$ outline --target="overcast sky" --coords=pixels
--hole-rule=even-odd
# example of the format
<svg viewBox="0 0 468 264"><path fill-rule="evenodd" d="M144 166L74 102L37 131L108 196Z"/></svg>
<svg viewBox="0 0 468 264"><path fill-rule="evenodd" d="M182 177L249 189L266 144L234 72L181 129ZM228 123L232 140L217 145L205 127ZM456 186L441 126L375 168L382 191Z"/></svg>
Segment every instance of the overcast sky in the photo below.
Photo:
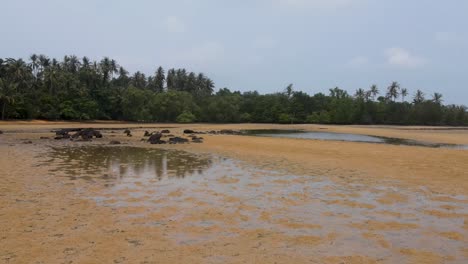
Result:
<svg viewBox="0 0 468 264"><path fill-rule="evenodd" d="M394 79L413 94L417 88L428 94L439 92L444 94L445 103L468 104L468 0L271 0L173 0L169 1L133 0L71 0L0 0L0 57L28 57L33 53L62 58L66 53L99 59L107 55L132 72L139 70L151 75L160 64L164 67L183 67L195 72L203 72L213 79L218 88L227 87L233 90L257 90L263 93L281 91L288 83L293 83L296 89L310 93L325 92L336 85L353 93L358 88L367 88L375 82L383 91Z"/></svg>

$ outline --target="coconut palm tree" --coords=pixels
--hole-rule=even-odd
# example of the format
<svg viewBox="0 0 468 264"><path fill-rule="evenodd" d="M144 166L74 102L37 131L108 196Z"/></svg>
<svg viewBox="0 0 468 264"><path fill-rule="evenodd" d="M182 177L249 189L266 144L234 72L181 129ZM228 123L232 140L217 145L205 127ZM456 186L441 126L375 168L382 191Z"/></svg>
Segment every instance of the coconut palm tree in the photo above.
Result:
<svg viewBox="0 0 468 264"><path fill-rule="evenodd" d="M11 105L15 103L15 94L17 90L18 85L15 83L7 82L7 81L0 78L0 102L2 102L2 112L1 117L3 121L5 118L5 116L6 107L9 103Z"/></svg>
<svg viewBox="0 0 468 264"><path fill-rule="evenodd" d="M30 57L31 62L31 66L33 73L34 77L37 77L37 73L39 65L39 63L38 56L36 54L32 54Z"/></svg>
<svg viewBox="0 0 468 264"><path fill-rule="evenodd" d="M398 83L398 82L393 81L389 87L388 86L387 93L387 97L393 100L394 102L399 95L400 85Z"/></svg>
<svg viewBox="0 0 468 264"><path fill-rule="evenodd" d="M379 90L376 84L373 84L370 88L369 92L372 97L372 100L375 100L375 97L379 94Z"/></svg>
<svg viewBox="0 0 468 264"><path fill-rule="evenodd" d="M357 90L356 91L355 96L356 98L361 100L365 99L366 95L366 91L365 93L364 89L360 88Z"/></svg>
<svg viewBox="0 0 468 264"><path fill-rule="evenodd" d="M442 99L442 94L436 92L436 94L435 92L432 96L432 101L437 104L441 104L443 100Z"/></svg>
<svg viewBox="0 0 468 264"><path fill-rule="evenodd" d="M402 98L402 102L406 101L405 100L405 97L408 96L408 90L406 88L402 88L401 90L401 94L400 92Z"/></svg>
<svg viewBox="0 0 468 264"><path fill-rule="evenodd" d="M164 70L161 66L159 66L156 72L154 82L155 80L156 91L158 92L162 92L164 91L164 87L165 75Z"/></svg>
<svg viewBox="0 0 468 264"><path fill-rule="evenodd" d="M290 84L286 87L284 93L288 96L286 97L291 98L293 91L293 85L292 83Z"/></svg>
<svg viewBox="0 0 468 264"><path fill-rule="evenodd" d="M421 103L425 100L424 95L424 93L420 90L418 89L413 99L413 102L416 104Z"/></svg>

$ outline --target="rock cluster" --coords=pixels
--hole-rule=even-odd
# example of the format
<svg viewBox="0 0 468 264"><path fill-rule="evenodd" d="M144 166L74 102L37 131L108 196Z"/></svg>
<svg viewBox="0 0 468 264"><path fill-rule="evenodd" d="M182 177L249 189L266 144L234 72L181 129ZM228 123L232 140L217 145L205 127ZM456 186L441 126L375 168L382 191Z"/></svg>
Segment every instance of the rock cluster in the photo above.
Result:
<svg viewBox="0 0 468 264"><path fill-rule="evenodd" d="M80 129L82 128L78 129L62 129L55 132L57 137L53 138L57 140L66 139L72 139L72 140L81 138L81 140L86 141L90 141L93 137L97 138L101 138L103 137L100 131L90 128ZM69 133L72 132L76 132L72 134Z"/></svg>

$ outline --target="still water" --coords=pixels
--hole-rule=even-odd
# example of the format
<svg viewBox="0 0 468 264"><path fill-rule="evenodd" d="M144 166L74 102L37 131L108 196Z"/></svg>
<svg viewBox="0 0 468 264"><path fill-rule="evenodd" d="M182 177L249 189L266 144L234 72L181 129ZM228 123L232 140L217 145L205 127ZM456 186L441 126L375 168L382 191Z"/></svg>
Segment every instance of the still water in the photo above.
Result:
<svg viewBox="0 0 468 264"><path fill-rule="evenodd" d="M320 140L343 141L357 142L376 143L398 145L418 146L436 148L468 149L467 145L446 144L426 142L421 141L397 138L382 137L347 133L324 132L320 132L296 130L243 130L244 134L248 135L269 137L288 138L309 139Z"/></svg>
<svg viewBox="0 0 468 264"><path fill-rule="evenodd" d="M335 181L323 176L305 175L292 175L286 171L277 171L264 164L261 168L239 161L212 155L200 155L182 151L116 146L90 146L73 148L54 148L49 154L45 163L56 166L52 172L69 184L75 185L78 196L93 200L100 205L113 208L128 208L128 213L119 216L124 222L139 219L136 223L164 228L169 225L177 227L167 230L167 236L180 245L215 242L228 237L235 238L247 230L267 230L288 238L310 236L323 238L324 242L300 252L314 256L345 254L353 255L360 254L384 259L392 263L401 263L406 258L393 248L412 248L454 257L449 263L462 263L464 241L451 239L438 234L464 234L465 230L468 197L429 195L423 187L419 190L400 189L394 183L383 180L379 186L373 187L364 184ZM369 238L369 231L378 235L382 242L377 243ZM290 252L291 246L279 244L277 251ZM438 212L445 213L450 207L450 217L440 217ZM136 211L130 208L146 208Z"/></svg>

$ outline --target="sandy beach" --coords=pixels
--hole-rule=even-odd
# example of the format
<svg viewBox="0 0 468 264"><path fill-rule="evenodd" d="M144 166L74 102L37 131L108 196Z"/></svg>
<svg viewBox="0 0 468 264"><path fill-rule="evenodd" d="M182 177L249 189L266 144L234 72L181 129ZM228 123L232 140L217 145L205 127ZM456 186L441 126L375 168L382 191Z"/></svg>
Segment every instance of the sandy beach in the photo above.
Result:
<svg viewBox="0 0 468 264"><path fill-rule="evenodd" d="M450 144L468 144L468 130L463 128L423 127L297 125L247 124L150 124L103 122L83 123L27 121L21 122L0 122L0 148L2 155L0 162L0 262L5 263L324 263L465 263L468 258L468 150L335 141L230 135L205 135L203 144L155 145L140 141L145 130L151 131L169 128L172 134L179 135L187 128L202 131L225 129L295 129L381 136ZM130 183L119 177L117 181L108 166L101 169L72 166L74 154L51 155L51 149L60 148L70 149L85 146L108 146L109 140L120 140L121 146L168 151L168 160L178 151L187 151L198 166L204 166L200 178L185 178L178 182L170 180L164 185L147 178L131 179ZM90 142L74 142L54 139L51 130L76 127L108 128L103 131L104 137ZM170 168L192 172L197 170L181 162ZM126 137L122 128L130 128L134 137ZM121 167L118 175L129 174ZM105 176L113 179L97 180Z"/></svg>

